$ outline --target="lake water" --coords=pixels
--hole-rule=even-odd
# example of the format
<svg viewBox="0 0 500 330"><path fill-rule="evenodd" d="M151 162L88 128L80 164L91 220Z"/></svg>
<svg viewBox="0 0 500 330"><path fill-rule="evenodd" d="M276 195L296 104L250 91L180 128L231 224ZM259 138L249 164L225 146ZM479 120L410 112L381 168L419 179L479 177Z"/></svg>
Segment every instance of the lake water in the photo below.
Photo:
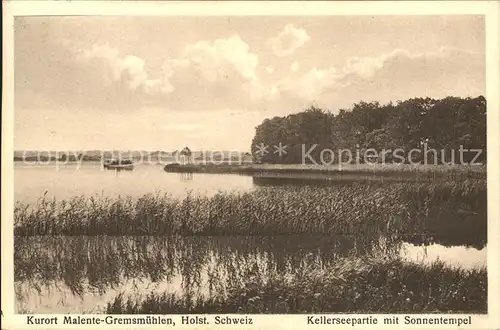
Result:
<svg viewBox="0 0 500 330"><path fill-rule="evenodd" d="M253 188L253 180L251 176L227 174L204 174L166 173L161 165L145 165L137 166L131 171L104 170L99 163L83 163L82 165L72 164L58 166L52 165L15 165L14 172L15 200L25 203L33 203L47 191L47 196L59 199L83 195L87 196L96 195L115 196L119 195L136 197L149 193L168 193L181 198L188 192L211 195L219 191L245 191Z"/></svg>
<svg viewBox="0 0 500 330"><path fill-rule="evenodd" d="M256 269L264 276L268 274L293 272L310 267L323 267L347 257L366 255L381 247L365 246L352 237L311 237L307 236L275 237L195 237L189 238L167 237L17 237L15 245L15 272L16 302L18 311L39 313L100 312L119 293L139 295L153 291L162 292L209 294L211 290L224 290L224 284ZM222 191L247 191L260 188L262 182L249 176L230 174L184 174L164 172L162 166L148 165L138 166L132 171L113 171L103 170L100 163L84 163L79 169L76 164L60 166L36 166L16 164L14 170L15 200L24 203L33 203L46 192L48 197L54 197L59 200L81 195L128 196L136 197L148 193L168 193L182 199L188 192L209 195ZM385 252L411 262L425 264L440 260L450 266L459 266L466 269L486 266L487 247L473 248L462 246L445 246L438 244L419 246L400 241L397 245L384 247ZM264 185L273 189L286 189L281 183L267 180Z"/></svg>

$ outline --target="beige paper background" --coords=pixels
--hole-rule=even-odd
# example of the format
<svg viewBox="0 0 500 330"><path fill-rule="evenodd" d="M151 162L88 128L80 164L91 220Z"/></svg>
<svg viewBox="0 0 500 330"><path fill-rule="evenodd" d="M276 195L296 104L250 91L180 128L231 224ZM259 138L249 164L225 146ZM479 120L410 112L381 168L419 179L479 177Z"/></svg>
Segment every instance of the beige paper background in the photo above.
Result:
<svg viewBox="0 0 500 330"><path fill-rule="evenodd" d="M488 110L487 122L488 140L488 280L488 316L473 316L473 325L461 327L475 329L500 329L500 269L499 265L500 211L500 124L499 80L500 6L499 1L475 1L381 2L251 2L193 2L115 1L34 1L14 0L3 2L3 84L2 107L2 148L1 257L2 279L1 307L3 312L2 329L94 328L99 327L128 328L137 328L141 326L69 326L65 325L53 326L42 326L26 325L25 316L14 315L13 250L13 152L14 120L13 88L14 84L13 23L13 16L38 15L199 15L260 15L277 16L292 15L296 16L315 15L398 15L477 14L486 16L486 78ZM255 315L253 326L243 326L261 329L312 328L333 326L306 325L306 315L261 316ZM184 326L177 323L176 328L209 328L213 329L221 327L213 324L205 326ZM442 328L447 326L410 326L418 329ZM392 326L379 325L374 327L387 329ZM410 327L402 325L395 325L396 329ZM349 325L336 327L353 328Z"/></svg>

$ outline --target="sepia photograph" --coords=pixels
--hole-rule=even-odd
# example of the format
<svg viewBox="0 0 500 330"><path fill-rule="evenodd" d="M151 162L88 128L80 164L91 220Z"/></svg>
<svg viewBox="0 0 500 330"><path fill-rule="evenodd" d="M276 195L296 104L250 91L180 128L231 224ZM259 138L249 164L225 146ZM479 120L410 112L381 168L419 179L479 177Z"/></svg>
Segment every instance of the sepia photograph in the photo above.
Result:
<svg viewBox="0 0 500 330"><path fill-rule="evenodd" d="M151 320L159 315L187 315L162 319L167 325L252 324L254 314L305 314L304 324L340 324L335 314L405 314L404 325L437 324L410 315L464 314L439 321L452 326L471 325L470 315L488 314L488 220L490 205L487 177L488 116L486 16L481 14L397 15L279 15L175 15L110 14L106 15L21 15L13 17L13 75L12 150L5 156L12 164L14 313L25 315L26 324L53 324L48 314L141 314ZM84 324L79 317L64 316L64 324ZM354 324L376 324L368 317L351 320Z"/></svg>

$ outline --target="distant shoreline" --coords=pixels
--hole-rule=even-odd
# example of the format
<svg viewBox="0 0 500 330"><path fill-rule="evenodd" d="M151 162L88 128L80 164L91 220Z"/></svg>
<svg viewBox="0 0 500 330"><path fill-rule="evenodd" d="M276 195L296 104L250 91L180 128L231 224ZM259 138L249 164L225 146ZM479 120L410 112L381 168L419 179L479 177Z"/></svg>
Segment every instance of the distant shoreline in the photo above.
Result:
<svg viewBox="0 0 500 330"><path fill-rule="evenodd" d="M352 164L332 165L327 166L315 165L289 164L223 164L219 165L213 164L196 164L176 165L173 164L164 166L164 171L174 173L204 173L223 174L225 173L232 174L265 175L282 174L318 174L325 176L372 175L390 177L396 176L413 177L426 177L435 178L439 177L456 178L486 179L486 166L458 166L436 165L431 166L427 165L416 166L403 164L399 165L395 164L390 165L376 164L375 165L363 164L358 165Z"/></svg>

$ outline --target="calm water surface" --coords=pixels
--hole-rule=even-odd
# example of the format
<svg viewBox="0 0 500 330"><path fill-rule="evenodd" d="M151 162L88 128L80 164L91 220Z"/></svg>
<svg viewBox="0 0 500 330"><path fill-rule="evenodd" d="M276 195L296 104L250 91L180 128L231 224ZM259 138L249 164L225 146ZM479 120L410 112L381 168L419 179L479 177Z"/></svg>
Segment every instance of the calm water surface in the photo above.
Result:
<svg viewBox="0 0 500 330"><path fill-rule="evenodd" d="M247 176L228 174L194 174L166 173L161 165L143 165L137 166L131 171L103 170L100 163L83 163L80 167L75 164L57 166L53 165L36 165L38 166L15 164L14 171L15 200L25 203L33 203L47 191L47 197L54 197L59 200L82 195L90 196L95 195L115 196L120 195L125 196L129 195L135 197L150 193L169 193L175 196L182 197L188 192L211 195L221 191L245 191L253 188L253 180L251 176Z"/></svg>

